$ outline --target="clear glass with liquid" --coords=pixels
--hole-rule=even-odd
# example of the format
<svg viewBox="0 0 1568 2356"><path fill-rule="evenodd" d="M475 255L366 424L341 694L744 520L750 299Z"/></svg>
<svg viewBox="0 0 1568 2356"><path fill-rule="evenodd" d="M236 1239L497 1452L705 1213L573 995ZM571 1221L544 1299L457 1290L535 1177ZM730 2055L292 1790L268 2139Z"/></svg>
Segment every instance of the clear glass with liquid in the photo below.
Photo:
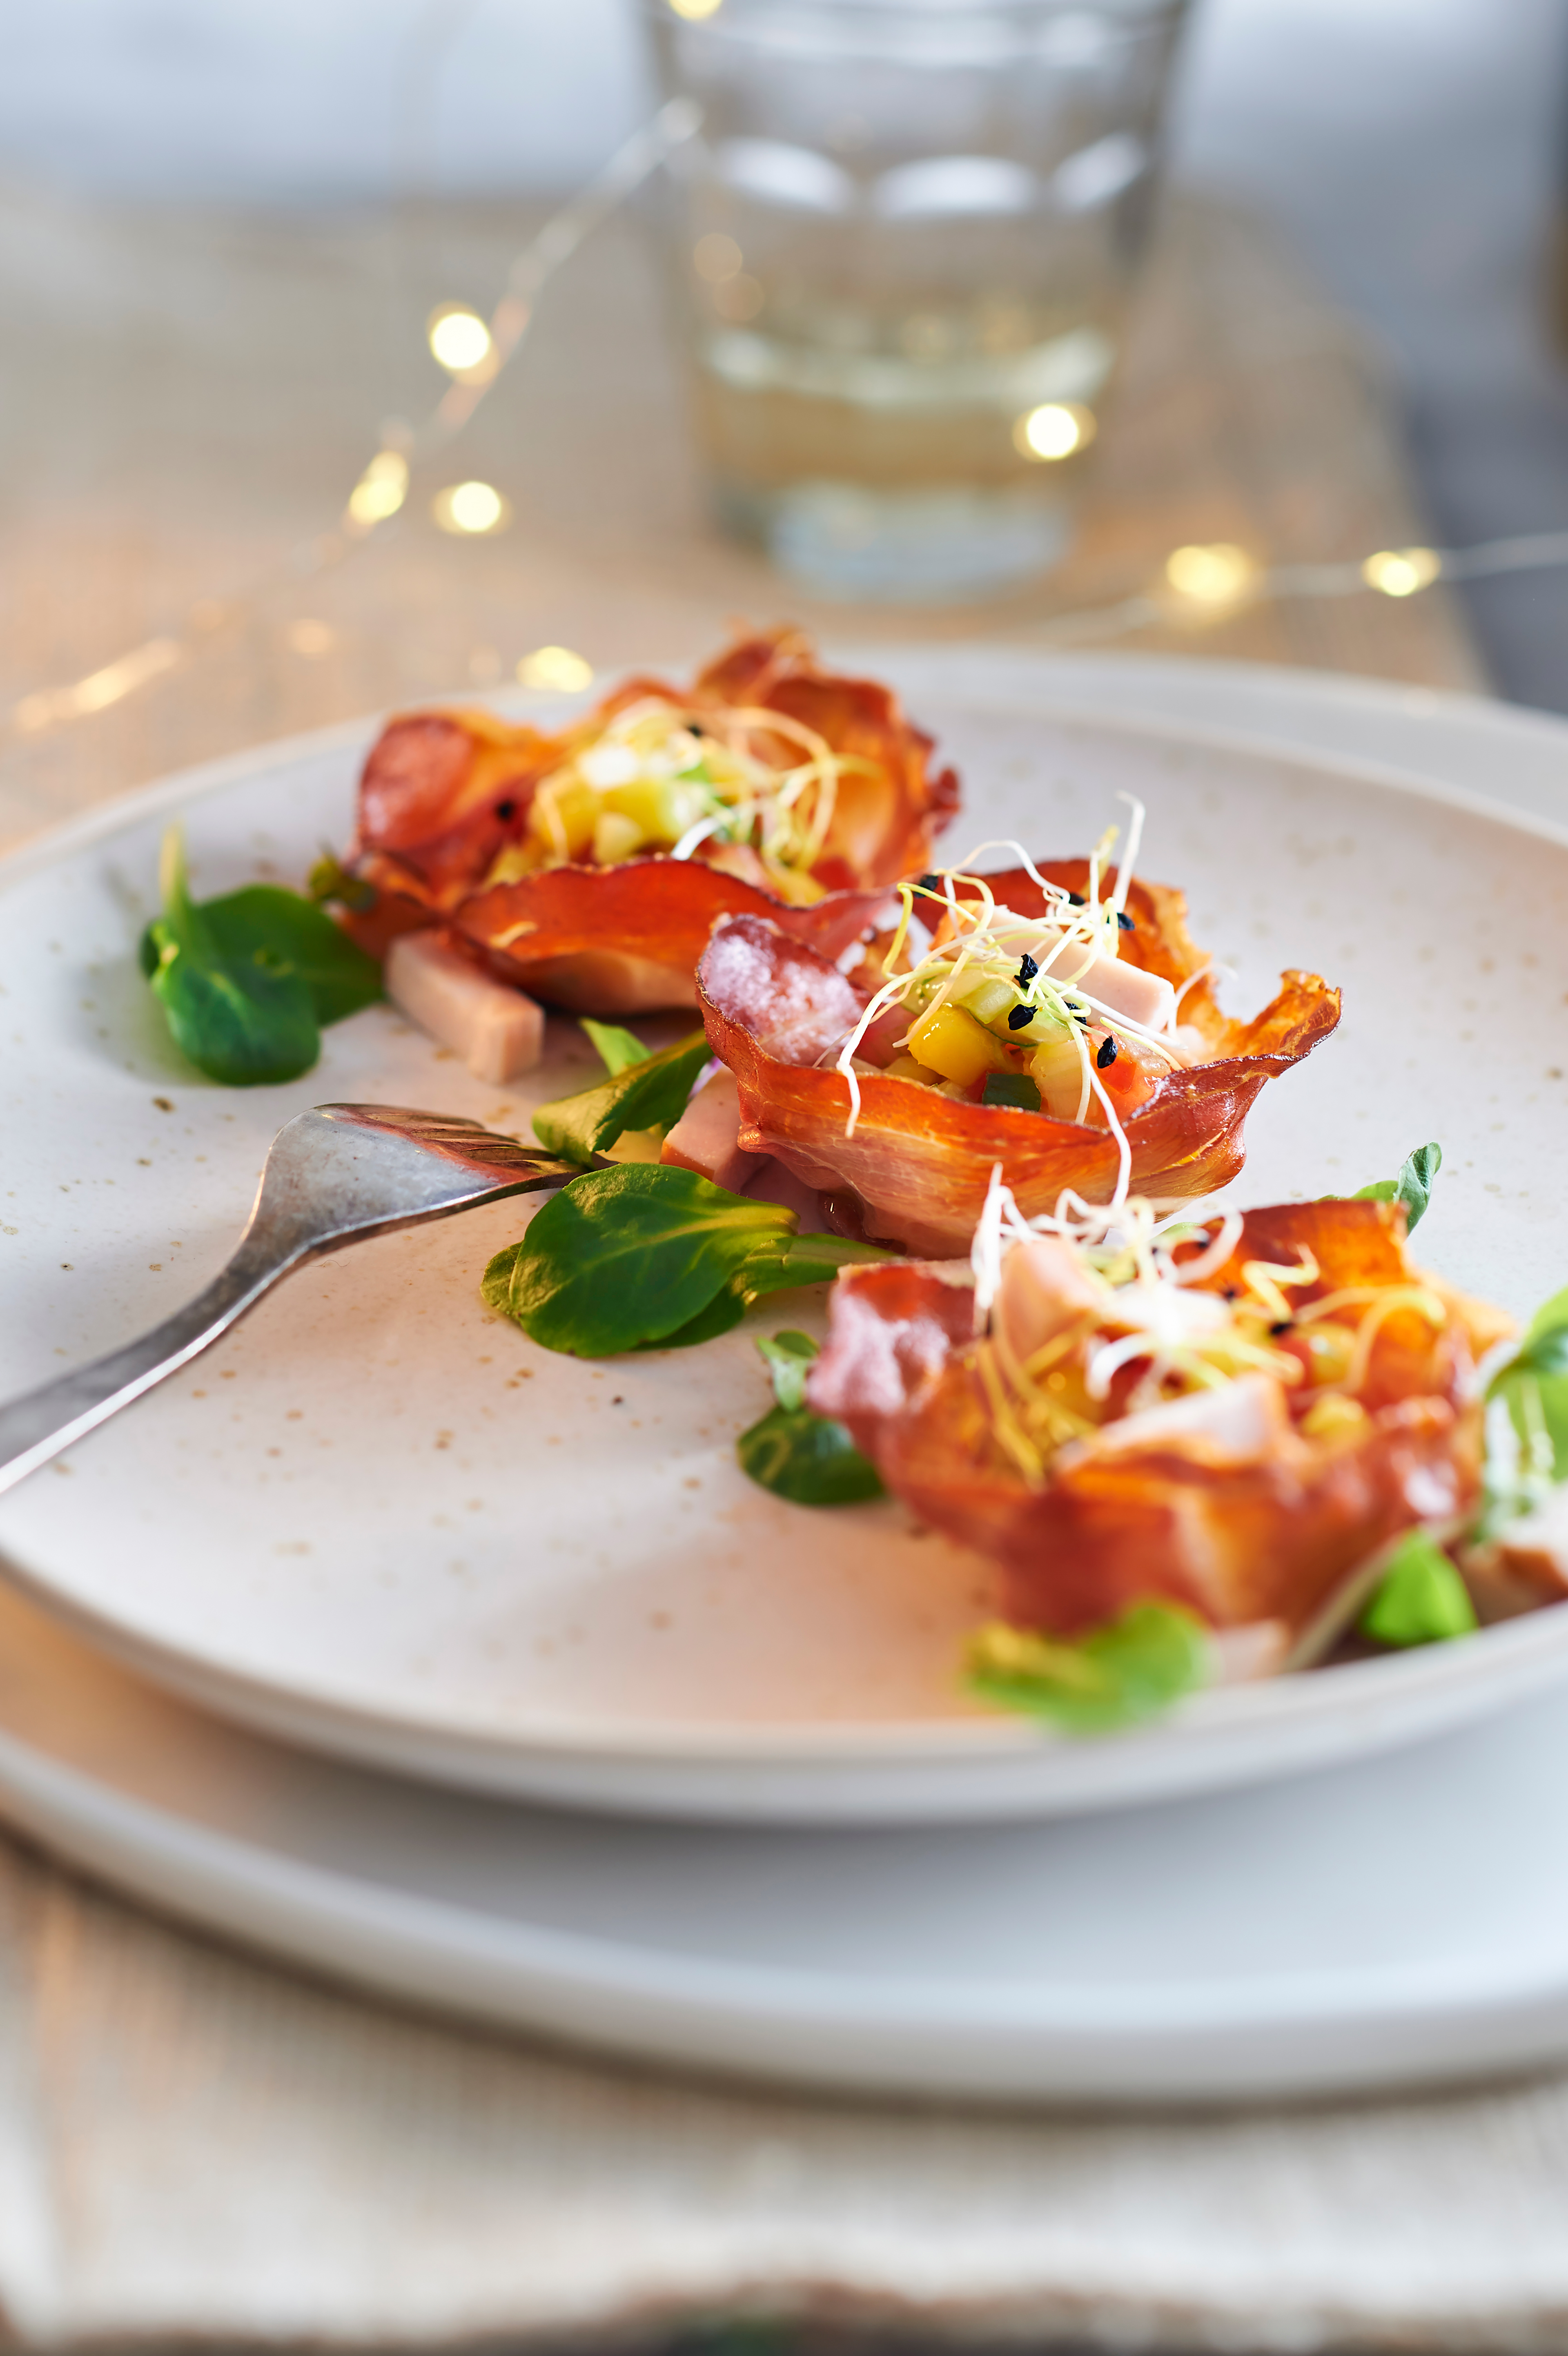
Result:
<svg viewBox="0 0 1568 2356"><path fill-rule="evenodd" d="M818 594L904 601L951 601L998 593L1047 572L1067 546L1079 487L1117 353L1129 281L1146 237L1171 61L1187 0L644 0L666 91L699 100L704 122L673 172L671 243L689 330L700 423L721 519Z"/></svg>

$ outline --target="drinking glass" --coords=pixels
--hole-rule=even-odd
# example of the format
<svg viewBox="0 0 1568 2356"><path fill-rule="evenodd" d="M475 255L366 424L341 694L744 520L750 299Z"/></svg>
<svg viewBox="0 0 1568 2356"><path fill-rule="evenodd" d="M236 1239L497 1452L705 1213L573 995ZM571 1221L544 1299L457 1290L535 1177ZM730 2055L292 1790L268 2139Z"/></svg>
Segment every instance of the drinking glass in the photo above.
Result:
<svg viewBox="0 0 1568 2356"><path fill-rule="evenodd" d="M666 93L697 99L704 120L672 173L671 247L688 330L701 432L720 518L819 594L897 600L958 599L1003 590L1046 571L1065 549L1083 469L1118 353L1130 276L1147 234L1168 86L1186 0L642 0Z"/></svg>

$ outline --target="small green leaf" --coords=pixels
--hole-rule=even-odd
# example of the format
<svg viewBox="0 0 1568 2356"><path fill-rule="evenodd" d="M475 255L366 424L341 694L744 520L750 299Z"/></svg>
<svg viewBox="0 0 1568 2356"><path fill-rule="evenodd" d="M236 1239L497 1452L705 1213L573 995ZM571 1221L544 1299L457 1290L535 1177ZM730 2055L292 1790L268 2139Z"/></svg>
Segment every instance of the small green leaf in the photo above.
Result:
<svg viewBox="0 0 1568 2356"><path fill-rule="evenodd" d="M1493 1379L1492 1388L1495 1392L1500 1380L1511 1371L1527 1371L1541 1376L1553 1376L1568 1372L1568 1288L1552 1296L1536 1312L1518 1350Z"/></svg>
<svg viewBox="0 0 1568 2356"><path fill-rule="evenodd" d="M818 1355L818 1344L809 1336L796 1331L784 1330L770 1337L759 1337L756 1345L768 1366L777 1405L791 1411L804 1408L805 1378L811 1365Z"/></svg>
<svg viewBox="0 0 1568 2356"><path fill-rule="evenodd" d="M1478 1624L1473 1603L1460 1574L1443 1548L1424 1531L1413 1530L1403 1539L1389 1561L1382 1577L1359 1623L1361 1634L1386 1645L1403 1648L1448 1640L1472 1633Z"/></svg>
<svg viewBox="0 0 1568 2356"><path fill-rule="evenodd" d="M318 1023L325 1028L381 998L381 970L324 910L302 895L273 884L256 884L202 905L201 913L219 958L237 968L251 962L271 972L295 974L307 987Z"/></svg>
<svg viewBox="0 0 1568 2356"><path fill-rule="evenodd" d="M635 1034L624 1027L600 1023L591 1018L583 1018L580 1025L598 1052L610 1076L613 1077L635 1066L650 1060L650 1051Z"/></svg>
<svg viewBox="0 0 1568 2356"><path fill-rule="evenodd" d="M1130 1606L1118 1618L1069 1643L997 1622L983 1627L971 1642L966 1660L967 1682L976 1695L1003 1708L1049 1719L1075 1733L1105 1733L1154 1717L1207 1681L1211 1659L1207 1632L1196 1616L1179 1607L1151 1600Z"/></svg>
<svg viewBox="0 0 1568 2356"><path fill-rule="evenodd" d="M319 1055L319 1028L367 1005L382 994L379 969L317 905L301 895L272 885L253 885L200 905L190 898L178 829L168 830L160 863L164 913L146 927L138 956L179 1047L199 1069L228 1086L286 1081L310 1068Z"/></svg>
<svg viewBox="0 0 1568 2356"><path fill-rule="evenodd" d="M1029 1073L991 1071L987 1074L980 1101L984 1107L1004 1107L1037 1113L1040 1110L1040 1097L1038 1084Z"/></svg>
<svg viewBox="0 0 1568 2356"><path fill-rule="evenodd" d="M485 1273L483 1298L545 1346L593 1358L654 1344L669 1346L709 1305L760 1246L776 1248L794 1226L793 1213L723 1191L691 1171L660 1164L626 1164L576 1178L537 1214L520 1242L495 1257Z"/></svg>
<svg viewBox="0 0 1568 2356"><path fill-rule="evenodd" d="M759 1484L792 1502L816 1506L840 1505L868 1500L885 1494L876 1468L858 1451L848 1430L837 1420L814 1414L805 1405L805 1378L819 1346L809 1335L785 1330L756 1344L769 1368L777 1403L761 1419L741 1434L737 1441L737 1457L742 1470Z"/></svg>
<svg viewBox="0 0 1568 2356"><path fill-rule="evenodd" d="M1413 1231L1428 1206L1435 1181L1442 1163L1442 1148L1434 1141L1413 1151L1404 1162L1396 1179L1375 1182L1359 1190L1351 1199L1401 1202L1407 1213L1407 1232Z"/></svg>
<svg viewBox="0 0 1568 2356"><path fill-rule="evenodd" d="M703 1344L732 1329L741 1323L749 1305L739 1275L726 1281L704 1308L681 1326L656 1339L635 1344L641 1350L686 1348Z"/></svg>
<svg viewBox="0 0 1568 2356"><path fill-rule="evenodd" d="M306 888L309 898L315 903L336 902L357 913L366 913L376 905L379 894L373 884L345 869L334 854L327 850L313 865L308 874Z"/></svg>
<svg viewBox="0 0 1568 2356"><path fill-rule="evenodd" d="M1538 1505L1547 1486L1568 1476L1568 1291L1567 1288L1550 1298L1535 1314L1519 1347L1492 1375L1487 1388L1488 1399L1504 1403L1520 1448L1517 1464L1500 1465L1496 1449L1488 1464L1489 1522Z"/></svg>
<svg viewBox="0 0 1568 2356"><path fill-rule="evenodd" d="M535 1136L549 1150L588 1166L595 1155L607 1152L624 1132L673 1126L686 1108L698 1075L711 1054L704 1033L698 1031L656 1055L647 1055L590 1089L546 1104L533 1116Z"/></svg>
<svg viewBox="0 0 1568 2356"><path fill-rule="evenodd" d="M857 1450L846 1428L838 1421L813 1414L803 1407L795 1410L777 1404L738 1437L737 1456L742 1470L756 1483L790 1502L815 1506L837 1506L869 1500L885 1494L875 1467Z"/></svg>
<svg viewBox="0 0 1568 2356"><path fill-rule="evenodd" d="M770 1292L832 1280L843 1267L871 1263L897 1257L886 1248L826 1234L815 1233L761 1243L746 1264L741 1279L748 1306Z"/></svg>

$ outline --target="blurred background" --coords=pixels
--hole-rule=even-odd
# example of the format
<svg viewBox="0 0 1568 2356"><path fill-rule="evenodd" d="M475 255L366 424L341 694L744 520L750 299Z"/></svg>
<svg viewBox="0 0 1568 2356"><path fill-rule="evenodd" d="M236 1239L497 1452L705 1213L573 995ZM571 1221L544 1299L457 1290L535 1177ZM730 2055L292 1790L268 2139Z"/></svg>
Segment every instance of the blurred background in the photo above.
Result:
<svg viewBox="0 0 1568 2356"><path fill-rule="evenodd" d="M802 595L714 527L665 284L649 247L657 206L646 190L555 276L518 357L429 481L417 475L402 514L317 580L306 557L381 441L427 414L449 381L428 348L428 319L444 303L492 312L517 247L659 102L634 0L52 0L46 9L6 3L0 99L0 498L5 515L0 691L13 715L0 788L0 835L177 763L389 701L507 681L542 647L603 664L697 654L733 616L795 613L839 636L984 633L1024 643L1117 644L1348 668L1568 710L1568 570L1534 571L1393 596L1175 597L1164 569L1173 549L1220 547L1258 571L1568 528L1562 221L1568 16L1556 0L1196 0L1172 94L1167 190L1071 556L1046 577L983 605L840 610ZM436 501L470 478L496 494L487 528L464 535Z"/></svg>

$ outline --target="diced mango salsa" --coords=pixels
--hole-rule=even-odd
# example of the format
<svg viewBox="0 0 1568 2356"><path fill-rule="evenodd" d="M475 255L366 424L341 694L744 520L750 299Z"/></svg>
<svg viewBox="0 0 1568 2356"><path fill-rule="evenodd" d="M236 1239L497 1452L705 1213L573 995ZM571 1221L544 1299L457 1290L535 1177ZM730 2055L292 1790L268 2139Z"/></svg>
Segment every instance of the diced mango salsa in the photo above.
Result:
<svg viewBox="0 0 1568 2356"><path fill-rule="evenodd" d="M1043 1044L1038 1047L1030 1058L1029 1068L1040 1090L1042 1110L1058 1119L1076 1119L1083 1094L1084 1063L1070 1026L1056 1023Z"/></svg>
<svg viewBox="0 0 1568 2356"><path fill-rule="evenodd" d="M955 999L981 1023L988 1026L1005 1027L1006 1017L1019 1001L1019 993L1011 980L1006 978L982 977L965 987L962 986L955 991Z"/></svg>
<svg viewBox="0 0 1568 2356"><path fill-rule="evenodd" d="M803 870L784 867L773 861L764 861L770 889L789 905L810 906L826 896L826 887Z"/></svg>
<svg viewBox="0 0 1568 2356"><path fill-rule="evenodd" d="M692 825L711 813L716 805L711 790L699 781L676 778L639 778L606 789L602 795L602 807L638 824L643 841L665 849L673 847Z"/></svg>
<svg viewBox="0 0 1568 2356"><path fill-rule="evenodd" d="M604 808L603 798L587 785L572 781L559 787L542 787L528 809L528 834L539 842L548 859L578 860L591 848L596 823Z"/></svg>
<svg viewBox="0 0 1568 2356"><path fill-rule="evenodd" d="M642 847L645 839L643 828L635 819L612 809L602 814L595 823L592 841L592 856L595 863L603 865L613 864L629 858Z"/></svg>
<svg viewBox="0 0 1568 2356"><path fill-rule="evenodd" d="M987 1071L1009 1068L1009 1060L1005 1045L967 1011L949 1003L935 1007L915 1023L909 1037L909 1050L923 1066L963 1087L970 1087Z"/></svg>

